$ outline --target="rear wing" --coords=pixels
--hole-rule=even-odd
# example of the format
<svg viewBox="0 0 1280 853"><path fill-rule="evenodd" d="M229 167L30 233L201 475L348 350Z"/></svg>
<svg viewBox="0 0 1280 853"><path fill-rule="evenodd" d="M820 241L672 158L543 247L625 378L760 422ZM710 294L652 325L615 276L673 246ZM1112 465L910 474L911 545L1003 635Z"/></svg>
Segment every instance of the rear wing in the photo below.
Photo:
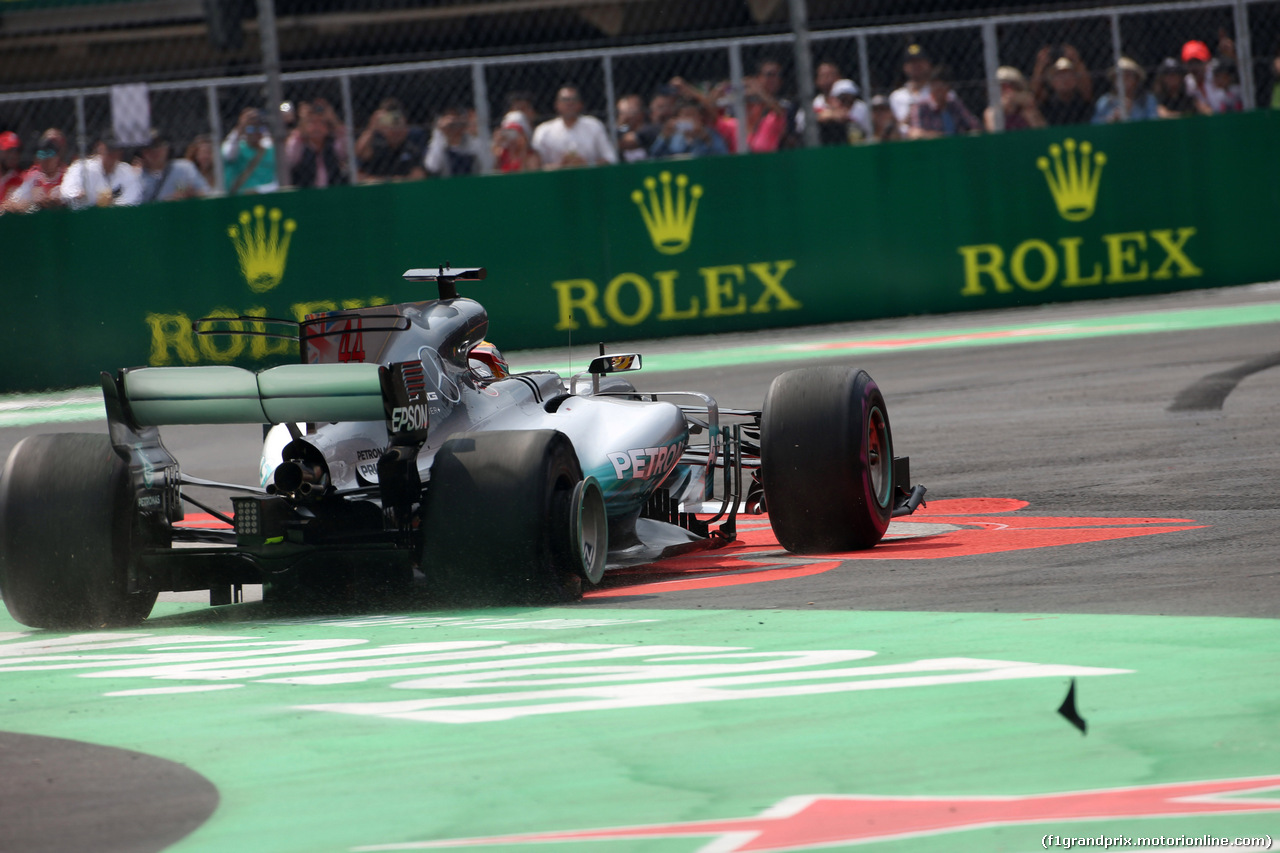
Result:
<svg viewBox="0 0 1280 853"><path fill-rule="evenodd" d="M104 392L118 399L118 407L128 426L136 430L166 425L203 424L323 423L385 421L392 444L413 444L426 440L432 410L420 361L408 361L385 366L365 363L284 365L257 372L231 366L206 366L123 369L116 380L104 373Z"/></svg>
<svg viewBox="0 0 1280 853"><path fill-rule="evenodd" d="M126 412L138 427L185 424L219 424L360 421L381 421L386 417L379 364L350 363L344 364L282 365L257 373L233 366L210 366L143 368L121 371L118 386Z"/></svg>
<svg viewBox="0 0 1280 853"><path fill-rule="evenodd" d="M101 375L109 432L115 452L127 463L141 510L177 521L183 517L183 499L178 487L191 479L182 477L177 461L162 444L158 426L185 424L244 424L357 421L386 421L390 446L379 462L379 470L387 469L381 492L386 506L405 507L420 491L415 458L429 428L430 404L422 379L422 364L410 361L386 366L362 363L285 365L256 372L231 366L205 366L123 369L115 376L105 372Z"/></svg>

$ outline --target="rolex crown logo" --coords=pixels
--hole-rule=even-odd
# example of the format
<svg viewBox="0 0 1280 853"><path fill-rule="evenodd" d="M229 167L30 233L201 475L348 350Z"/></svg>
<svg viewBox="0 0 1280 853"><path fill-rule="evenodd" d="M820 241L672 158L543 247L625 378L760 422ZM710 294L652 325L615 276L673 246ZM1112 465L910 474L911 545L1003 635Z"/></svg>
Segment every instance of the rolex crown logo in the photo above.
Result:
<svg viewBox="0 0 1280 853"><path fill-rule="evenodd" d="M663 254L678 254L689 247L698 203L704 192L700 185L689 186L689 178L682 174L676 177L674 195L672 189L672 174L668 171L662 171L657 181L652 177L645 178L644 185L648 195L638 189L632 192L631 199L639 208L654 247ZM660 195L657 186L660 180L662 186Z"/></svg>
<svg viewBox="0 0 1280 853"><path fill-rule="evenodd" d="M233 224L227 230L237 253L241 271L251 290L257 293L263 293L277 286L283 277L291 237L296 228L296 222L292 219L284 220L282 229L282 211L273 207L268 214L263 204L253 207L252 216L248 210L240 212L238 225ZM266 221L269 217L269 227Z"/></svg>
<svg viewBox="0 0 1280 853"><path fill-rule="evenodd" d="M1044 174L1060 215L1068 221L1079 222L1089 218L1094 211L1101 173L1107 158L1103 152L1093 153L1091 142L1085 141L1079 144L1077 157L1077 142L1069 137L1060 146L1056 143L1049 146L1049 157L1040 156L1037 160L1037 166Z"/></svg>

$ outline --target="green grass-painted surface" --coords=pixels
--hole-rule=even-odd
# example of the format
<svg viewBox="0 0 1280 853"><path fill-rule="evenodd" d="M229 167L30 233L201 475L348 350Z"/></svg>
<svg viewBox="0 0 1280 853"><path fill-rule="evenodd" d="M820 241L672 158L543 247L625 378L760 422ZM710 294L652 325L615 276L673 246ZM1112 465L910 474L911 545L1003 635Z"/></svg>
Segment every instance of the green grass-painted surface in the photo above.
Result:
<svg viewBox="0 0 1280 853"><path fill-rule="evenodd" d="M211 820L173 851L343 851L363 846L518 833L748 817L794 795L1015 796L1207 779L1280 775L1280 630L1272 620L987 614L612 610L591 607L405 614L391 617L284 619L253 604L216 609L166 604L138 630L91 635L73 653L55 653L67 635L26 631L6 618L0 620L0 706L5 730L75 739L147 752L187 764L217 784L223 801ZM1041 835L1277 835L1280 813L1254 814L1001 826L872 843L869 849L891 851L1027 851L1040 848ZM939 658L1048 664L1126 672L1076 674L1078 705L1090 728L1084 736L1055 712L1069 687L1067 675L912 685L894 679L939 675ZM538 850L695 852L715 837L537 845ZM389 713L504 709L510 718L469 722L398 718ZM858 673L858 668L918 663L918 673ZM746 691L808 690L817 684L833 692L747 696ZM363 702L381 715L357 715L332 709ZM187 687L221 688L202 692L110 694ZM824 660L813 651L873 652ZM602 653L622 657L574 660L570 656Z"/></svg>

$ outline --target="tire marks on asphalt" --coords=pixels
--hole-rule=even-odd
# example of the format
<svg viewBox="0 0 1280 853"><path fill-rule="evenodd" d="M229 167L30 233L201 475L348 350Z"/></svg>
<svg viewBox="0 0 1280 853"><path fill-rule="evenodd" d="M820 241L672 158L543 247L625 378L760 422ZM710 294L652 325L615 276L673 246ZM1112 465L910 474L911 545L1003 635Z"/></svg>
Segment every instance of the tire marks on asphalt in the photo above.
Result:
<svg viewBox="0 0 1280 853"><path fill-rule="evenodd" d="M1254 359L1227 370L1206 375L1181 391L1166 410L1170 412L1221 410L1228 395L1248 376L1280 365L1280 351Z"/></svg>

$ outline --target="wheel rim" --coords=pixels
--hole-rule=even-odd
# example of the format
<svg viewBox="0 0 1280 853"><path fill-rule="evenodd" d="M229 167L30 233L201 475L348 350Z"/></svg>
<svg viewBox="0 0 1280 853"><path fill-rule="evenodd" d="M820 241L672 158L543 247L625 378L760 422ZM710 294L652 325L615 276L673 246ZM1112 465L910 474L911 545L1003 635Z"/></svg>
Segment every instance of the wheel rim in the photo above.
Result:
<svg viewBox="0 0 1280 853"><path fill-rule="evenodd" d="M892 480L891 473L892 458L887 426L883 412L877 407L872 407L867 423L867 445L868 451L867 464L870 481L875 499L879 506L884 507L889 504Z"/></svg>
<svg viewBox="0 0 1280 853"><path fill-rule="evenodd" d="M575 519L573 549L579 560L578 571L586 581L593 585L599 583L604 573L607 554L608 527L603 491L594 477L587 477L574 488L573 515Z"/></svg>

